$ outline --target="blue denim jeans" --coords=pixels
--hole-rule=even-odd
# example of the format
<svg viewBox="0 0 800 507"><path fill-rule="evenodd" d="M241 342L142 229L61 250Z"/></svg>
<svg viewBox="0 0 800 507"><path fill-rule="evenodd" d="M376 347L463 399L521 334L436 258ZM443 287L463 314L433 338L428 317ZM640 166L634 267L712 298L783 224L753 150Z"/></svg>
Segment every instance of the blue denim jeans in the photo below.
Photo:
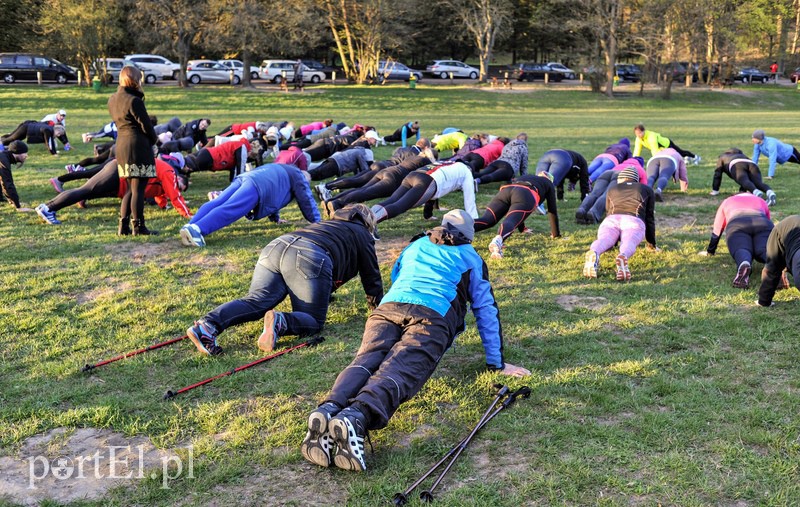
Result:
<svg viewBox="0 0 800 507"><path fill-rule="evenodd" d="M205 320L220 332L236 324L259 320L289 295L293 312L284 313L288 329L279 334L305 336L317 333L323 329L333 285L332 276L332 261L328 253L321 247L303 238L289 234L275 239L264 248L256 265L248 294L243 298L224 303L206 315Z"/></svg>

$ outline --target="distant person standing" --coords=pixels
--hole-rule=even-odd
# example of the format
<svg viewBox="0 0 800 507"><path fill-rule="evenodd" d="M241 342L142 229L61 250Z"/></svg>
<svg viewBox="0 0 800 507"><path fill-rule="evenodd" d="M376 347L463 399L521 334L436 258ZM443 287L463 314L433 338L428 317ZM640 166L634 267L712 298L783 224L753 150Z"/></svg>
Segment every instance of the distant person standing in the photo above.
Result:
<svg viewBox="0 0 800 507"><path fill-rule="evenodd" d="M753 154L751 158L753 162L757 164L760 156L762 154L769 159L769 167L766 179L772 179L775 175L776 165L792 162L800 165L800 152L793 146L780 141L775 138L766 136L764 129L758 129L753 132L752 139L754 146Z"/></svg>
<svg viewBox="0 0 800 507"><path fill-rule="evenodd" d="M118 231L118 235L149 235L154 233L146 228L144 217L144 206L145 190L149 179L157 176L153 148L158 140L144 103L144 94L141 86L142 75L138 67L126 66L120 71L118 91L108 99L108 109L112 119L117 125L116 155L119 178L128 180L128 190L122 199Z"/></svg>
<svg viewBox="0 0 800 507"><path fill-rule="evenodd" d="M301 60L299 58L295 63L293 67L294 79L294 90L298 90L303 91L304 84L303 79L304 66Z"/></svg>
<svg viewBox="0 0 800 507"><path fill-rule="evenodd" d="M777 62L773 62L770 66L770 72L771 76L770 76L773 81L773 82L777 84L777 80L779 67Z"/></svg>

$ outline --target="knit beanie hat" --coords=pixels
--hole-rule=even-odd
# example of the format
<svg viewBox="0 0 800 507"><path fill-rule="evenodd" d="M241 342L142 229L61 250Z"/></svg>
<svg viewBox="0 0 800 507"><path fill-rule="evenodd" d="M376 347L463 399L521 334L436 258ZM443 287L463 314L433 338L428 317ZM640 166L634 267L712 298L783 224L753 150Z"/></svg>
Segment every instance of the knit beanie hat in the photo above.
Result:
<svg viewBox="0 0 800 507"><path fill-rule="evenodd" d="M618 144L622 144L626 146L630 147L630 142L628 138L626 137L625 137L621 139L620 140Z"/></svg>
<svg viewBox="0 0 800 507"><path fill-rule="evenodd" d="M23 154L28 153L28 147L26 143L22 141L17 140L10 143L6 148L10 153L15 154Z"/></svg>
<svg viewBox="0 0 800 507"><path fill-rule="evenodd" d="M763 142L765 135L765 131L762 129L758 129L753 132L752 137L754 139L762 140Z"/></svg>
<svg viewBox="0 0 800 507"><path fill-rule="evenodd" d="M444 215L441 225L446 229L459 232L471 242L474 237L474 218L463 210L458 209L454 209Z"/></svg>
<svg viewBox="0 0 800 507"><path fill-rule="evenodd" d="M617 178L617 183L622 183L627 180L630 180L634 182L639 182L639 175L637 169L633 166L628 166L619 171Z"/></svg>

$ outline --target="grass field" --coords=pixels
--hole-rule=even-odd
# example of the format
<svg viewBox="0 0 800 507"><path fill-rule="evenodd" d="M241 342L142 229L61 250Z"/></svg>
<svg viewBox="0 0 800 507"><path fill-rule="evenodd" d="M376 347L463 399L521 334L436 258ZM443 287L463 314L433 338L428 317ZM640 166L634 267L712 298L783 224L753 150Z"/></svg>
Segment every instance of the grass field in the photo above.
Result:
<svg viewBox="0 0 800 507"><path fill-rule="evenodd" d="M503 261L489 260L487 246L496 231L477 233L474 246L487 261L500 308L507 360L532 370L531 378L513 380L485 372L482 346L470 316L468 326L419 395L402 406L387 428L373 433L367 473L357 474L311 466L299 454L307 416L358 348L368 307L357 280L337 291L321 344L226 378L172 401L161 401L164 393L258 358L259 322L227 330L219 339L227 353L217 358L200 357L189 342L119 362L87 375L78 372L82 365L183 334L192 321L221 303L245 293L260 249L271 239L305 224L294 203L282 215L289 224L242 220L207 237L205 250L182 247L177 232L186 221L172 210L147 209L148 226L162 232L158 237L121 239L115 236L118 200L109 198L59 212L63 226L47 226L33 213L16 213L6 204L0 208L0 454L22 461L27 473L30 438L60 428L67 430L48 444L51 458L64 453L60 447L76 429L111 430L126 439L146 437L158 448L193 457L193 479L184 474L164 488L161 476L129 481L79 505L385 505L471 430L493 395L493 382L531 386L533 395L497 417L466 452L437 493L437 505L798 505L800 497L800 424L797 417L800 382L797 340L800 298L795 288L777 294L775 308L755 307L761 265L756 263L749 291L731 288L735 267L723 243L714 258L695 255L706 246L717 205L738 188L725 178L720 196L708 196L716 156L733 145L751 153L750 133L757 127L786 142L799 144L800 91L754 86L723 92L674 90L671 102L627 92L613 101L584 91L515 90L511 93L424 84L413 92L404 87L322 87L297 95L202 87L188 92L170 87L146 89L148 110L162 119L211 117L211 132L237 121L293 119L297 124L323 118L374 125L386 135L407 120L420 119L424 136L449 126L510 136L527 131L532 163L548 148L579 150L589 160L641 122L703 156L702 165L689 167L690 191L683 195L672 185L656 210L659 254L639 250L630 263L634 279L626 285L613 280L613 255L604 255L599 280L582 279L583 254L595 236L596 228L574 224L579 197L571 192L559 207L563 238L551 240L546 217L532 216L527 223L536 234L510 236ZM65 107L73 151L52 158L40 144L13 176L24 204L32 207L54 196L47 180L92 151L79 136L108 122L107 96L83 88L0 86L0 131L8 132L21 122ZM393 260L412 235L431 225L415 210L382 224L378 249L385 283ZM774 220L800 212L800 167L786 164L771 183L778 197ZM192 210L202 204L208 191L226 186L226 174L196 174L186 195ZM61 505L77 498L53 481L51 486L23 492L35 499L53 495L44 505ZM479 208L485 206L500 185L480 187ZM460 193L442 200L447 207L462 207ZM377 148L376 159L388 157L392 146ZM24 497L10 495L1 504L22 502Z"/></svg>

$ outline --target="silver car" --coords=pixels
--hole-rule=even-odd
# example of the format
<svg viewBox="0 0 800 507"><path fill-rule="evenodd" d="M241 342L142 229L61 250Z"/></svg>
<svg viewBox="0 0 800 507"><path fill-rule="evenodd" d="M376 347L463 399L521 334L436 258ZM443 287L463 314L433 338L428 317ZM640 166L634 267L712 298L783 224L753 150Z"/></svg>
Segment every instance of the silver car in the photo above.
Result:
<svg viewBox="0 0 800 507"><path fill-rule="evenodd" d="M575 71L567 67L560 63L556 62L548 62L547 64L552 70L557 71L562 73L565 79L571 80L576 79L576 75Z"/></svg>
<svg viewBox="0 0 800 507"><path fill-rule="evenodd" d="M228 68L216 61L210 60L190 60L187 64L187 80L193 84L208 83L231 83L231 73L232 69ZM232 84L236 85L240 84L242 78L242 74L241 70L233 70L233 73Z"/></svg>
<svg viewBox="0 0 800 507"><path fill-rule="evenodd" d="M452 74L453 77L460 77L472 79L477 79L480 73L479 69L468 65L462 62L453 60L435 60L427 66L425 72L439 78L444 79L448 78Z"/></svg>
<svg viewBox="0 0 800 507"><path fill-rule="evenodd" d="M228 68L240 71L243 69L243 61L234 59L230 59L228 60L219 60L218 62ZM250 68L251 79L259 79L259 67L251 65Z"/></svg>

